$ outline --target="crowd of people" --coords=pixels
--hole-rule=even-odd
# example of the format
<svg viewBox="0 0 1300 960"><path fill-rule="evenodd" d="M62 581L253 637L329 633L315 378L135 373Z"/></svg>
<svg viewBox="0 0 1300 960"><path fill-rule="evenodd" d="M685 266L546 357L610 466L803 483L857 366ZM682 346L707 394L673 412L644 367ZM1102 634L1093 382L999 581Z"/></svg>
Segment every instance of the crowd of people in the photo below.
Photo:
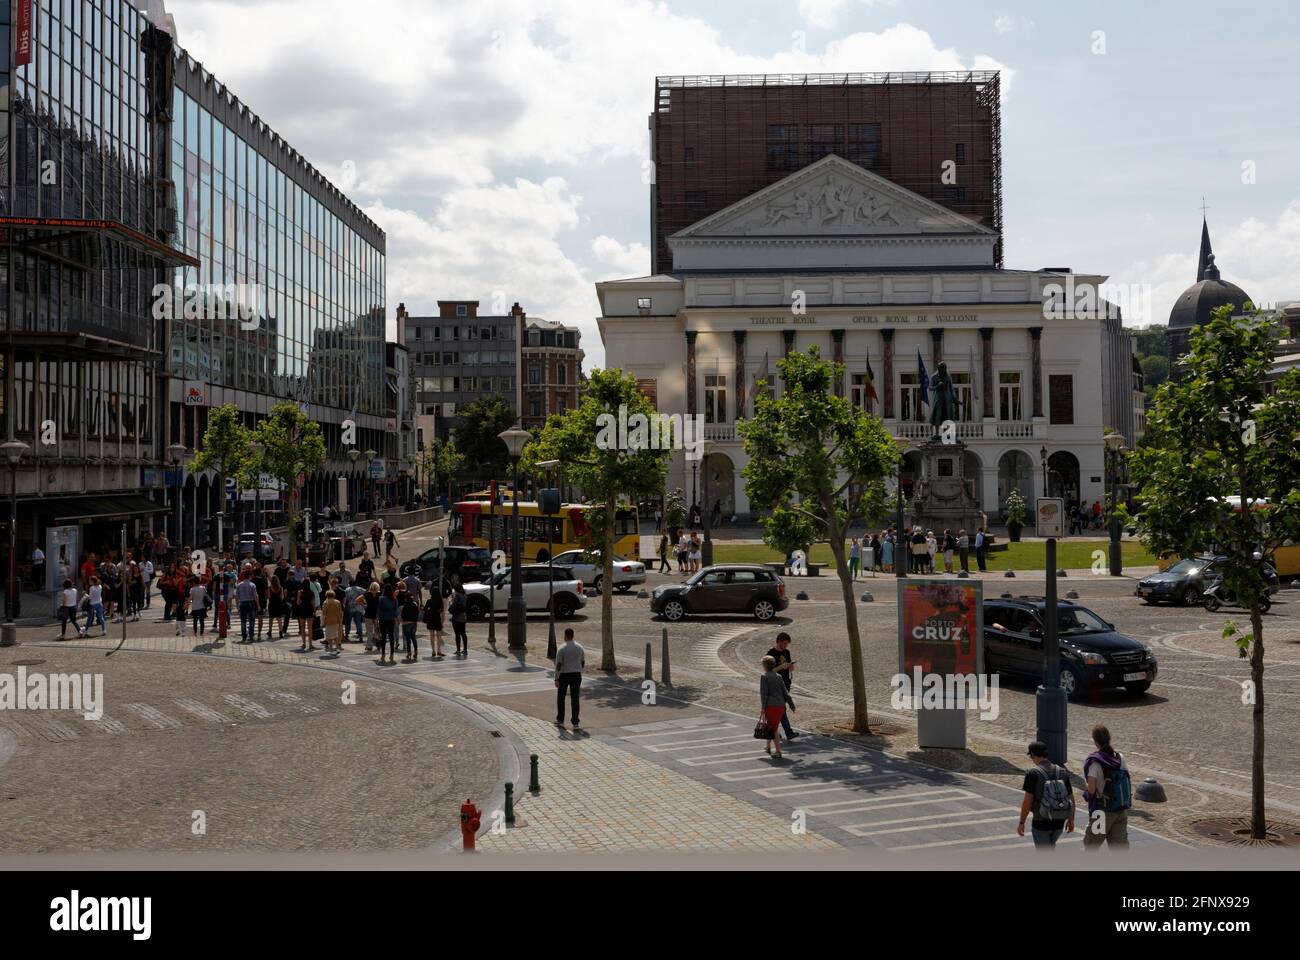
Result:
<svg viewBox="0 0 1300 960"><path fill-rule="evenodd" d="M945 529L939 533L916 526L899 532L895 527L868 536L853 537L846 553L853 580L872 572L894 573L902 563L909 574L927 574L969 572L972 554L980 571L987 570L987 556L990 539L987 529L980 526L972 537L966 529Z"/></svg>

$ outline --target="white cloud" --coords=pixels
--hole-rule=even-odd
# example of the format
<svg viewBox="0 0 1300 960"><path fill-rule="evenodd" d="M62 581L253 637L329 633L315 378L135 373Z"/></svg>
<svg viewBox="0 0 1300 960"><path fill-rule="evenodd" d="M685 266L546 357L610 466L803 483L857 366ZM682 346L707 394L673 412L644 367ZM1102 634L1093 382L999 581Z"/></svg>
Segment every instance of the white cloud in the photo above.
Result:
<svg viewBox="0 0 1300 960"><path fill-rule="evenodd" d="M1015 29L1016 23L1015 18L1003 15L996 18L994 23L994 27L997 32L1001 34L1009 33Z"/></svg>
<svg viewBox="0 0 1300 960"><path fill-rule="evenodd" d="M843 7L847 4L848 0L798 0L798 8L800 15L813 25L824 29L828 29L834 26Z"/></svg>
<svg viewBox="0 0 1300 960"><path fill-rule="evenodd" d="M278 0L274 5L237 0L192 0L174 11L181 35L202 35L207 67L325 175L341 185L345 168L355 175L347 191L388 233L389 309L403 300L414 313L432 309L437 298L492 299L493 291L504 291L532 314L580 326L590 363L604 362L594 319L599 310L592 284L613 270L646 273L648 236L644 213L627 214L626 197L646 195L639 173L648 151L646 119L652 107L655 75L1000 69L996 60L936 46L929 33L906 24L841 37L821 51L781 49L755 55L734 50L722 32L701 17L676 13L660 0L375 0L358 16L355 0ZM628 172L627 179L600 178L604 195L578 197L574 190L583 169L603 165ZM809 3L820 17L846 2Z"/></svg>

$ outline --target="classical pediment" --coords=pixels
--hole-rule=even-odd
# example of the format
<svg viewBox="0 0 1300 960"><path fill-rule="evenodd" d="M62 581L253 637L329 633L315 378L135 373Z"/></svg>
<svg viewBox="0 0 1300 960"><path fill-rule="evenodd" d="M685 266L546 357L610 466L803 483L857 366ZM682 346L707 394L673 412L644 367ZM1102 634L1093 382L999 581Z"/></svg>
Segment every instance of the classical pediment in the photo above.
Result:
<svg viewBox="0 0 1300 960"><path fill-rule="evenodd" d="M839 157L832 154L673 235L672 240L703 240L709 238L838 236L880 237L937 234L980 236L996 236L996 232Z"/></svg>

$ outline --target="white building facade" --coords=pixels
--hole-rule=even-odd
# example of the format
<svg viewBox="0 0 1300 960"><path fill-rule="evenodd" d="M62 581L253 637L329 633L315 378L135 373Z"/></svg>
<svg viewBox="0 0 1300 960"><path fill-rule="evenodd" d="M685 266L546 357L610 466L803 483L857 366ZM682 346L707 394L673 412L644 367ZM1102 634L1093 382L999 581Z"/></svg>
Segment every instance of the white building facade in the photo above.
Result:
<svg viewBox="0 0 1300 960"><path fill-rule="evenodd" d="M776 364L787 353L812 347L846 367L836 391L882 419L889 433L919 442L933 432L920 393L920 365L928 377L945 361L961 400L956 436L966 445L964 474L988 517L1000 517L1009 491L1017 488L1030 504L1045 493L1088 504L1105 498L1103 397L1110 384L1102 359L1106 338L1127 335L1108 329L1093 298L1105 277L1051 268L1029 271L993 267L996 233L832 154L671 237L675 274L597 283L602 315L598 321L609 366L634 375L662 414L703 415L708 450L699 464L674 451L667 485L706 505L720 500L724 516L751 516L741 473L747 461L735 424L751 413L760 379L781 390ZM918 459L913 452L900 479L910 488Z"/></svg>

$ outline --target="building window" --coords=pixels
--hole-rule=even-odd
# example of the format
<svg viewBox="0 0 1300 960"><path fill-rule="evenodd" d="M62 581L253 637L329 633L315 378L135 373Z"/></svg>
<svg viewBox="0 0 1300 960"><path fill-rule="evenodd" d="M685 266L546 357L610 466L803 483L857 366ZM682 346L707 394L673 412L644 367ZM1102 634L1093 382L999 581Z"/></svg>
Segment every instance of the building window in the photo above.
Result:
<svg viewBox="0 0 1300 960"><path fill-rule="evenodd" d="M865 373L851 374L850 400L853 406L858 409L869 412L871 409L869 396L867 390L867 378Z"/></svg>
<svg viewBox="0 0 1300 960"><path fill-rule="evenodd" d="M530 416L535 418L542 416L542 406L540 398L530 398Z"/></svg>
<svg viewBox="0 0 1300 960"><path fill-rule="evenodd" d="M642 312L649 312L651 309L652 299L648 297L638 298L637 305L638 310Z"/></svg>
<svg viewBox="0 0 1300 960"><path fill-rule="evenodd" d="M966 162L966 145L963 143L957 143L955 146L955 161L960 164Z"/></svg>
<svg viewBox="0 0 1300 960"><path fill-rule="evenodd" d="M557 383L562 386L567 384L567 364L561 363L557 365L556 375L557 373Z"/></svg>
<svg viewBox="0 0 1300 960"><path fill-rule="evenodd" d="M468 310L467 305L457 305L456 310L456 317L466 317L468 314Z"/></svg>
<svg viewBox="0 0 1300 960"><path fill-rule="evenodd" d="M999 404L999 416L1002 421L1022 421L1022 402L1021 373L1017 371L1003 371L998 374Z"/></svg>
<svg viewBox="0 0 1300 960"><path fill-rule="evenodd" d="M422 332L420 327L417 326L413 328L413 333L414 339L418 341L422 339Z"/></svg>
<svg viewBox="0 0 1300 960"><path fill-rule="evenodd" d="M541 385L541 372L540 365L536 364L530 364L528 368L528 381L529 385Z"/></svg>
<svg viewBox="0 0 1300 960"><path fill-rule="evenodd" d="M838 127L833 125L810 125L807 129L807 153L808 163L814 162L830 154L835 152L838 138Z"/></svg>
<svg viewBox="0 0 1300 960"><path fill-rule="evenodd" d="M767 147L768 169L779 171L792 171L799 168L799 159L797 139L797 127L790 125L767 125Z"/></svg>
<svg viewBox="0 0 1300 960"><path fill-rule="evenodd" d="M925 415L924 406L921 401L921 393L918 373L900 373L900 402L901 419L907 421L922 422L926 419Z"/></svg>
<svg viewBox="0 0 1300 960"><path fill-rule="evenodd" d="M1049 375L1049 415L1051 424L1070 425L1074 423L1073 375Z"/></svg>
<svg viewBox="0 0 1300 960"><path fill-rule="evenodd" d="M431 327L432 339L435 341L439 341L441 338L441 327Z"/></svg>
<svg viewBox="0 0 1300 960"><path fill-rule="evenodd" d="M865 168L870 168L877 165L879 158L881 138L881 124L855 124L849 126L846 147L846 157L849 161Z"/></svg>
<svg viewBox="0 0 1300 960"><path fill-rule="evenodd" d="M944 201L951 203L964 203L966 200L966 189L962 186L949 185L944 187Z"/></svg>
<svg viewBox="0 0 1300 960"><path fill-rule="evenodd" d="M685 202L687 207L692 208L702 208L706 206L707 202L707 195L705 191L687 191L685 194Z"/></svg>
<svg viewBox="0 0 1300 960"><path fill-rule="evenodd" d="M477 377L465 377L463 380L463 387L464 391L469 392L477 391L478 387Z"/></svg>
<svg viewBox="0 0 1300 960"><path fill-rule="evenodd" d="M687 164L693 164L695 161L695 150L694 146L685 146L683 153L684 162Z"/></svg>
<svg viewBox="0 0 1300 960"><path fill-rule="evenodd" d="M533 347L541 346L541 334L539 330L535 329L528 330L528 346Z"/></svg>
<svg viewBox="0 0 1300 960"><path fill-rule="evenodd" d="M727 379L725 375L705 375L704 401L705 405L705 422L709 424L719 424L727 422L727 406L726 383Z"/></svg>
<svg viewBox="0 0 1300 960"><path fill-rule="evenodd" d="M973 397L972 374L968 372L953 372L951 378L955 389L958 405L956 420L960 422L972 422L975 418Z"/></svg>
<svg viewBox="0 0 1300 960"><path fill-rule="evenodd" d="M442 361L443 365L451 365L459 362L459 357L457 352L442 352Z"/></svg>
<svg viewBox="0 0 1300 960"><path fill-rule="evenodd" d="M480 338L482 340L496 340L494 327L489 326L481 327Z"/></svg>

